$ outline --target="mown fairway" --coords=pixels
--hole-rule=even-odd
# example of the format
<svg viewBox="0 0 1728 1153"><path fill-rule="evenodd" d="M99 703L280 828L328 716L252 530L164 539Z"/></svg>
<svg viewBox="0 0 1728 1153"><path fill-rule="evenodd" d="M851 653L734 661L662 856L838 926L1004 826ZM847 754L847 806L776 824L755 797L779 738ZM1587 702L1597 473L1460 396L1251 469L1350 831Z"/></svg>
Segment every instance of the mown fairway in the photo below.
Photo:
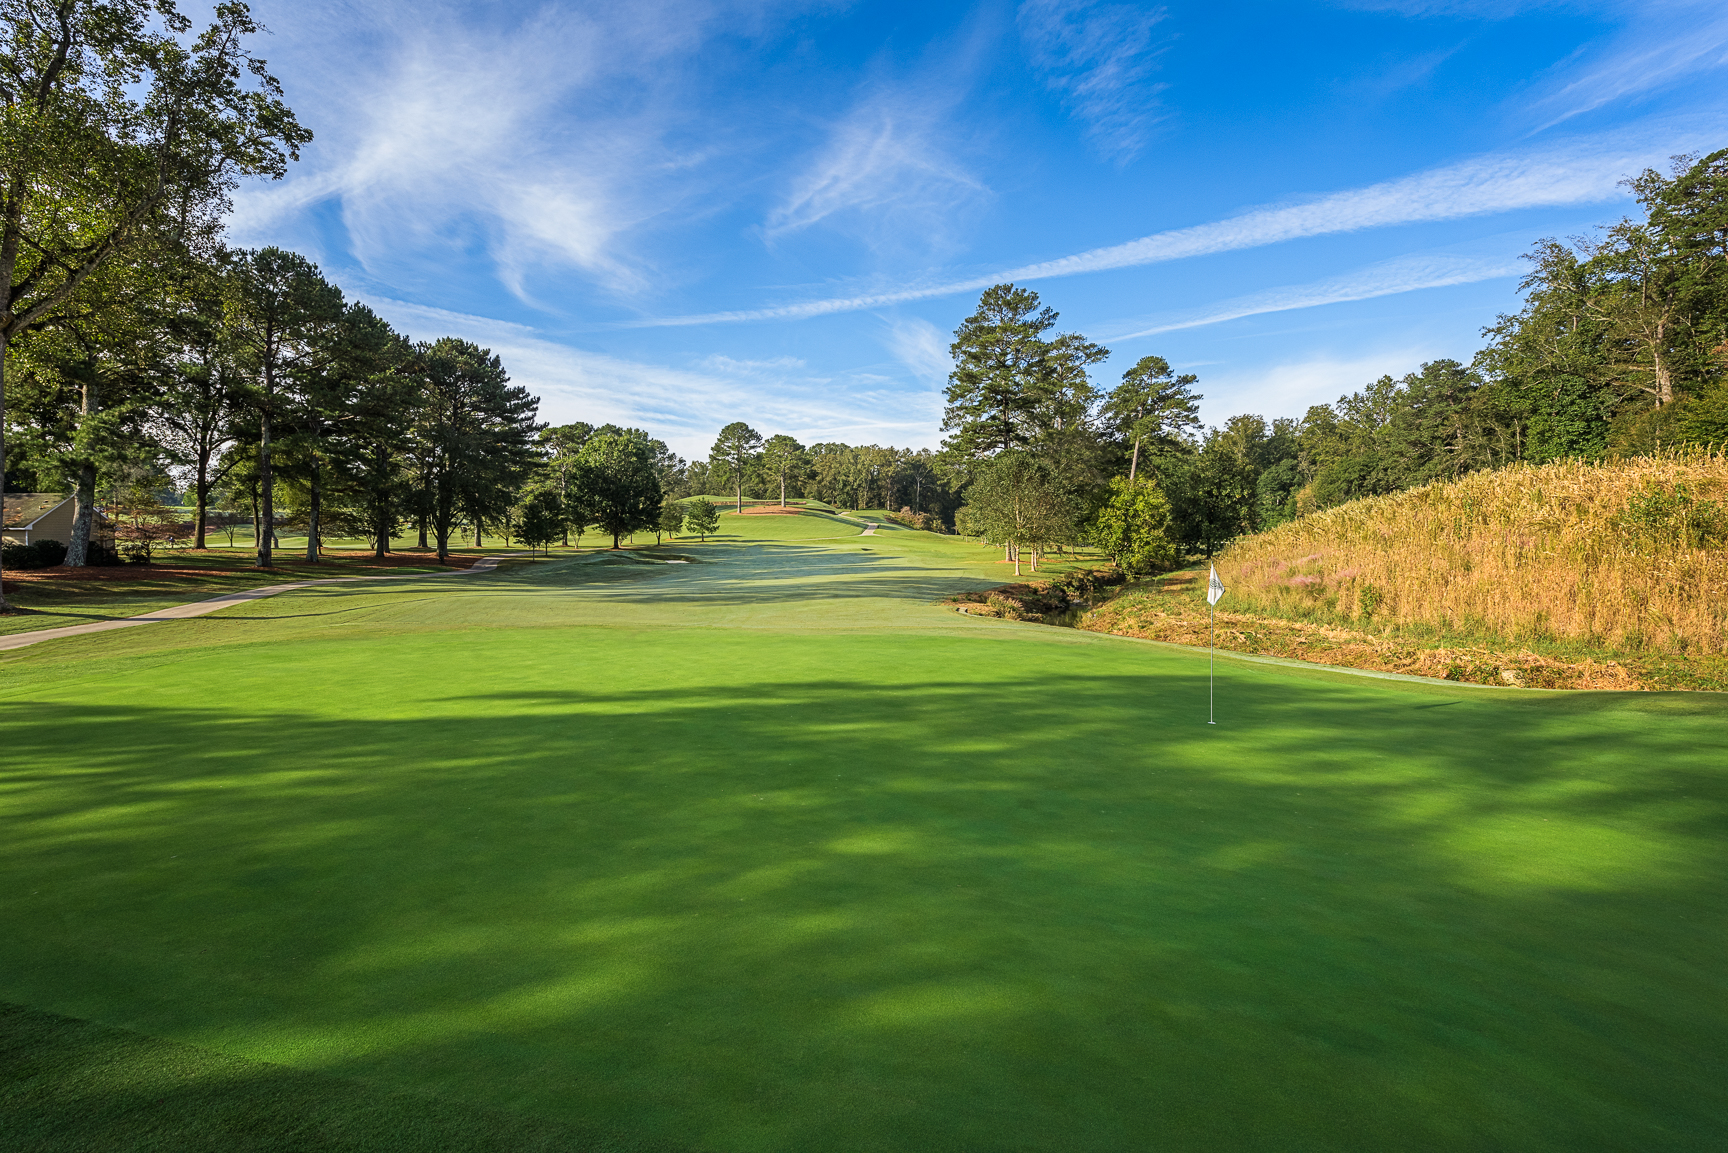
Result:
<svg viewBox="0 0 1728 1153"><path fill-rule="evenodd" d="M781 542L677 542L683 566L581 557L470 578L434 577L294 593L204 618L43 645L0 657L4 824L0 999L209 1050L173 1060L117 1033L112 1065L79 1081L76 1060L14 1044L0 1121L38 1149L77 1131L129 1135L92 1148L206 1148L171 1127L273 1099L293 1077L239 1057L359 1082L302 1094L309 1111L373 1093L374 1134L402 1134L435 1115L443 1139L416 1146L378 1135L330 1146L212 1137L208 1148L509 1148L501 1122L461 1129L463 1110L501 1110L665 1147L727 1153L880 1150L1707 1149L1728 1141L1728 705L1715 695L1559 695L1401 683L1219 661L1219 727L1206 727L1206 656L1080 632L959 617L928 604L944 592L1004 579L976 548L906 531L849 539L838 522L751 517Z"/></svg>

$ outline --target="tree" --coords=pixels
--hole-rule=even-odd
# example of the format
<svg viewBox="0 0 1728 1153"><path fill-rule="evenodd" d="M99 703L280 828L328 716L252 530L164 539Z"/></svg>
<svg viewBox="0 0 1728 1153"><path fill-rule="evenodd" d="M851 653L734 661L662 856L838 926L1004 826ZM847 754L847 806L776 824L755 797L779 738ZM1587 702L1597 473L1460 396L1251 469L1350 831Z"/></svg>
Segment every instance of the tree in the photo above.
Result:
<svg viewBox="0 0 1728 1153"><path fill-rule="evenodd" d="M1136 479L1142 444L1147 441L1168 442L1199 427L1198 402L1202 397L1192 389L1198 378L1192 374L1176 375L1163 357L1145 356L1124 373L1122 382L1105 400L1103 412L1119 435L1132 443L1128 480Z"/></svg>
<svg viewBox="0 0 1728 1153"><path fill-rule="evenodd" d="M745 423L740 421L731 423L722 429L711 451L711 460L716 467L724 466L734 483L738 510L742 512L742 489L747 468L764 445L761 435Z"/></svg>
<svg viewBox="0 0 1728 1153"><path fill-rule="evenodd" d="M450 532L458 510L493 506L515 492L533 465L533 442L539 430L533 419L539 401L520 386L512 386L498 357L472 343L445 337L433 343L416 345L413 371L420 380L422 393L420 437L427 443L432 522L440 561L448 557Z"/></svg>
<svg viewBox="0 0 1728 1153"><path fill-rule="evenodd" d="M801 481L808 466L804 447L794 438L785 434L777 434L766 441L762 453L762 464L770 476L778 482L780 493L780 505L785 508L788 483L795 485Z"/></svg>
<svg viewBox="0 0 1728 1153"><path fill-rule="evenodd" d="M10 344L20 335L51 321L99 270L129 250L163 237L183 243L210 238L229 191L241 175L281 176L309 135L280 98L280 86L242 44L258 28L245 4L231 0L217 6L213 24L188 44L181 41L192 25L168 0L59 0L55 3L7 0L0 7L9 34L0 55L0 474L5 473L5 365Z"/></svg>
<svg viewBox="0 0 1728 1153"><path fill-rule="evenodd" d="M719 510L710 502L702 498L697 498L688 502L684 520L684 526L687 532L695 533L705 542L706 536L716 533L719 527Z"/></svg>
<svg viewBox="0 0 1728 1153"><path fill-rule="evenodd" d="M613 537L613 549L618 549L625 534L654 527L658 522L663 496L660 481L649 446L639 436L596 434L582 449L577 460L580 482L581 502L598 526Z"/></svg>
<svg viewBox="0 0 1728 1153"><path fill-rule="evenodd" d="M369 381L385 373L406 357L406 343L364 304L346 305L336 323L322 333L323 343L309 360L286 375L291 398L287 413L292 431L285 444L296 478L305 485L307 500L307 563L319 562L327 484L347 474L345 451L353 447L352 436L361 417L358 405ZM380 448L375 425L369 432L373 448ZM370 400L388 399L395 393L387 392Z"/></svg>
<svg viewBox="0 0 1728 1153"><path fill-rule="evenodd" d="M563 530L564 520L562 502L557 492L549 489L541 489L532 493L520 508L518 536L533 549L547 548L557 539Z"/></svg>
<svg viewBox="0 0 1728 1153"><path fill-rule="evenodd" d="M1150 573L1171 567L1176 561L1176 548L1170 537L1171 508L1156 483L1146 478L1134 480L1115 478L1110 482L1109 496L1093 522L1090 537L1094 545L1113 558L1126 573Z"/></svg>
<svg viewBox="0 0 1728 1153"><path fill-rule="evenodd" d="M1076 514L1072 497L1060 484L1047 463L1024 451L1010 451L998 455L980 473L967 492L968 528L981 534L987 543L1004 546L1007 559L1014 563L1016 576L1021 575L1021 549L1031 546L1035 572L1038 553L1046 546L1073 540Z"/></svg>
<svg viewBox="0 0 1728 1153"><path fill-rule="evenodd" d="M977 311L958 327L950 351L955 364L945 394L947 402L942 429L954 434L944 442L944 449L958 456L976 458L1029 445L1037 429L1037 414L1054 387L1050 344L1042 337L1058 320L1055 310L1040 307L1037 293L1002 283L983 292Z"/></svg>
<svg viewBox="0 0 1728 1153"><path fill-rule="evenodd" d="M258 419L257 455L264 530L259 538L256 567L273 568L275 465L274 457L276 424L283 413L283 391L294 377L310 378L320 373L337 348L334 334L344 315L343 293L323 277L316 265L296 253L271 247L237 253L226 281L226 321L242 367L249 377L249 402Z"/></svg>
<svg viewBox="0 0 1728 1153"><path fill-rule="evenodd" d="M243 405L244 386L224 329L220 289L209 266L196 265L189 270L186 306L168 319L169 334L177 348L152 414L161 441L191 472L194 513L194 548L205 549L210 495L237 458L224 451L234 443Z"/></svg>
<svg viewBox="0 0 1728 1153"><path fill-rule="evenodd" d="M657 544L660 536L675 538L683 529L685 514L683 505L673 500L665 500L661 508L657 525Z"/></svg>
<svg viewBox="0 0 1728 1153"><path fill-rule="evenodd" d="M570 495L570 471L581 448L594 433L593 427L585 422L576 422L566 425L549 427L540 434L541 449L557 478L557 490L562 502L568 503ZM568 531L572 525L567 512L565 526L562 535L563 545L569 546ZM581 527L577 526L580 540Z"/></svg>

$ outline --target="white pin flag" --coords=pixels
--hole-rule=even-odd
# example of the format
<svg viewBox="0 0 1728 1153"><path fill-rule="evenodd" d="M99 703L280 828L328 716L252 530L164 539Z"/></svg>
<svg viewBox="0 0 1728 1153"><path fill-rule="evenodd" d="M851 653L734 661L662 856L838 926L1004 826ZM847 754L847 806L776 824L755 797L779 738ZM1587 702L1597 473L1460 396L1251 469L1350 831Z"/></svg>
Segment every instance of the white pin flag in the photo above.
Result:
<svg viewBox="0 0 1728 1153"><path fill-rule="evenodd" d="M1215 692L1215 646L1214 631L1212 622L1213 608L1226 591L1213 565L1210 569L1207 598L1209 609L1209 724L1215 724L1214 700Z"/></svg>

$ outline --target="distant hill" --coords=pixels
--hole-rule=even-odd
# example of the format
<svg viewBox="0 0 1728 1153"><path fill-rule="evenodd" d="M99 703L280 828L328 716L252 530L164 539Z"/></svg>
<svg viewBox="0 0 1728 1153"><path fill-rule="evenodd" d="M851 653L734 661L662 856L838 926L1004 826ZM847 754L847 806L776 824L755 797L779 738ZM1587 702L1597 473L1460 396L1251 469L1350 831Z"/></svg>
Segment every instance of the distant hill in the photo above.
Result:
<svg viewBox="0 0 1728 1153"><path fill-rule="evenodd" d="M1569 640L1630 652L1720 654L1728 650L1728 454L1695 450L1603 463L1573 461L1502 468L1385 496L1356 500L1233 543L1215 561L1234 609L1368 627L1426 625L1445 632L1490 635L1512 641Z"/></svg>

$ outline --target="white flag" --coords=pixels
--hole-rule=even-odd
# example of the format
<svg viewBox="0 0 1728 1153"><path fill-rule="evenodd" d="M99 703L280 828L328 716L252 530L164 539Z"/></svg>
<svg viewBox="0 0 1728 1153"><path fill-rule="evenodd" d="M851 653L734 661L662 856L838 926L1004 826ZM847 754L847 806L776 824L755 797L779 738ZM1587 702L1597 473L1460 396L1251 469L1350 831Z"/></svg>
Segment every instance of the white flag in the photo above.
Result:
<svg viewBox="0 0 1728 1153"><path fill-rule="evenodd" d="M1209 605L1215 605L1225 594L1226 590L1217 573L1215 567L1211 567L1207 597Z"/></svg>

